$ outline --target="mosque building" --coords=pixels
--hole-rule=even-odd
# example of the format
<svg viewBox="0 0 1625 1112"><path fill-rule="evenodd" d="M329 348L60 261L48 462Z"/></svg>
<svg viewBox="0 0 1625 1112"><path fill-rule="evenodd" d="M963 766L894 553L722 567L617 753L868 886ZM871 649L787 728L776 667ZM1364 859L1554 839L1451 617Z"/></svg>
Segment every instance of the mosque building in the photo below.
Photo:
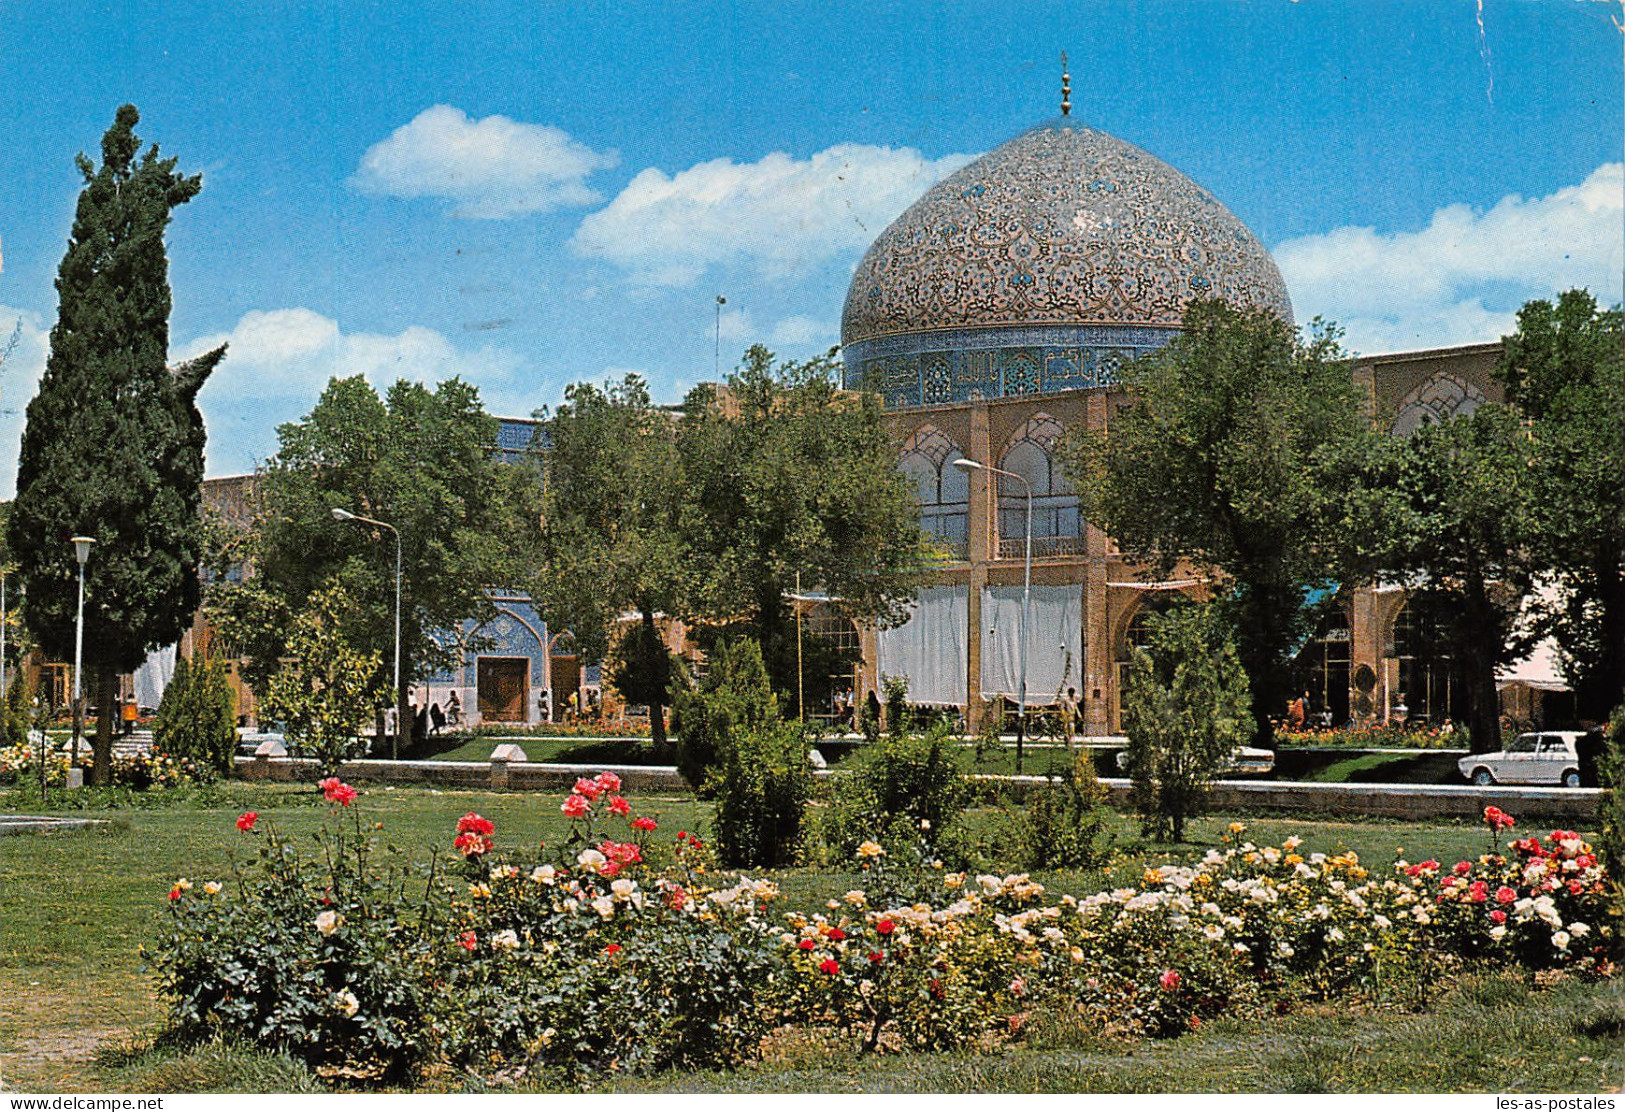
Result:
<svg viewBox="0 0 1625 1112"><path fill-rule="evenodd" d="M1150 153L1071 118L1063 93L1062 115L1017 136L935 185L877 238L855 271L841 322L846 386L880 391L900 449L899 466L917 488L924 525L950 555L898 629L864 631L859 693L889 675L906 677L911 701L963 708L975 729L989 700L1017 700L1021 685L1020 625L1026 549L1027 490L1031 490L1031 613L1025 674L1028 705L1054 704L1071 688L1083 734L1119 733L1123 670L1130 646L1144 637L1144 620L1180 594L1202 598L1210 586L1192 571L1159 581L1123 556L1110 538L1085 520L1056 458L1057 443L1071 429L1103 430L1127 396L1114 385L1117 368L1164 345L1177 332L1187 303L1212 296L1293 319L1289 293L1268 251L1238 218L1203 187ZM1409 715L1444 719L1456 704L1448 660L1435 658L1432 638L1399 589L1344 591L1341 606L1298 657L1312 705L1335 722ZM1398 436L1500 396L1493 374L1501 345L1493 343L1356 359L1352 371L1374 419Z"/></svg>
<svg viewBox="0 0 1625 1112"><path fill-rule="evenodd" d="M900 628L855 628L815 598L799 599L809 633L860 650L861 662L849 677L821 677L862 697L886 676L903 676L912 702L962 709L974 730L999 699L1014 705L1025 677L1028 706L1055 705L1070 688L1079 705L1078 729L1089 736L1119 734L1125 661L1145 633L1145 619L1180 596L1205 597L1211 585L1189 568L1163 580L1125 558L1108 536L1084 519L1056 457L1057 443L1073 428L1102 431L1128 396L1115 385L1118 367L1160 348L1175 335L1190 301L1214 297L1294 318L1289 293L1270 254L1242 222L1206 189L1154 155L1072 118L1064 83L1061 115L1006 142L938 183L880 234L857 267L842 312L845 387L879 391L899 448L899 467L917 489L924 525L947 555ZM1337 609L1298 655L1299 676L1324 721L1460 717L1451 669L1426 619L1397 587L1342 591ZM500 592L494 621L477 632L487 647L425 685L422 696L445 704L455 692L468 722L534 723L562 711L571 693L599 678L572 655L568 635L549 632L521 592ZM1500 397L1493 375L1501 345L1491 343L1357 358L1351 370L1371 419L1397 436ZM1549 660L1504 676L1514 706L1532 718L1557 681ZM207 481L204 498L219 512L244 514L252 476ZM547 432L534 421L503 418L497 452L514 459ZM1025 670L1019 648L1030 486L1031 606ZM238 684L245 711L253 695Z"/></svg>

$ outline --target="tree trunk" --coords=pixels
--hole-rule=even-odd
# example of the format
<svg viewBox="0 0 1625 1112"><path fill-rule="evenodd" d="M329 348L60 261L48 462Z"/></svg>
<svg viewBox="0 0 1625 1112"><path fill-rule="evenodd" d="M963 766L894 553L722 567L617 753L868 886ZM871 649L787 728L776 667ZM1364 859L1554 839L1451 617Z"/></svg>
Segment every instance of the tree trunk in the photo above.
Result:
<svg viewBox="0 0 1625 1112"><path fill-rule="evenodd" d="M648 704L652 741L657 751L663 750L667 744L664 715L666 686L669 681L666 650L657 630L653 612L647 608L643 608L641 614L645 650L650 656L649 665L653 670Z"/></svg>
<svg viewBox="0 0 1625 1112"><path fill-rule="evenodd" d="M1592 667L1576 689L1576 713L1583 720L1606 723L1613 710L1625 700L1625 576L1617 565L1602 563L1595 568L1599 608L1598 623L1599 654Z"/></svg>
<svg viewBox="0 0 1625 1112"><path fill-rule="evenodd" d="M119 688L117 672L110 667L104 667L97 672L98 702L98 711L91 782L97 785L111 784L111 763L114 727L114 712Z"/></svg>

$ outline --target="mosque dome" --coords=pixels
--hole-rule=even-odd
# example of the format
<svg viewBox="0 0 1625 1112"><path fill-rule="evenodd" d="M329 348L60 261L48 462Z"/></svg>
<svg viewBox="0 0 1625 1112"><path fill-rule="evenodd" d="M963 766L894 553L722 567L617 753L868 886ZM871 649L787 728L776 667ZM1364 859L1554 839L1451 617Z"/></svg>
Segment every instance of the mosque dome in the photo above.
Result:
<svg viewBox="0 0 1625 1112"><path fill-rule="evenodd" d="M1206 190L1166 163L1131 144L1064 116L1025 132L939 182L882 233L860 263L849 289L841 322L849 380L861 375L880 388L891 404L915 404L1096 385L1108 380L1114 364L1160 346L1176 332L1189 301L1214 296L1241 306L1263 306L1292 321L1290 299L1273 259L1246 226Z"/></svg>

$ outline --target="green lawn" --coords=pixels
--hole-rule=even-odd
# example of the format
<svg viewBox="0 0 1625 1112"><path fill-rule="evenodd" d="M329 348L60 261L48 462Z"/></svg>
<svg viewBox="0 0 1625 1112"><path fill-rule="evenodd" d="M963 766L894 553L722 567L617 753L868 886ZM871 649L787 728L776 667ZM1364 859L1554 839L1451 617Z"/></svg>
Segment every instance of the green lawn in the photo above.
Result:
<svg viewBox="0 0 1625 1112"><path fill-rule="evenodd" d="M1428 1015L1395 1017L1339 1008L1261 1024L1226 1023L1167 1045L1101 1043L1087 1032L1043 1029L1015 1047L990 1054L892 1055L858 1061L848 1048L792 1044L775 1047L768 1060L731 1075L658 1078L653 1087L681 1089L1086 1089L1124 1091L1229 1088L1284 1090L1385 1088L1588 1089L1620 1084L1625 1008L1618 986L1569 983L1545 992L1512 977L1468 982ZM232 852L245 852L249 841L232 827L236 813L250 808L296 835L315 829L326 809L308 786L236 784L170 807L80 813L110 820L95 832L0 838L0 1076L9 1087L43 1091L303 1085L298 1066L230 1050L128 1056L108 1049L145 1041L160 1027L164 1009L151 993L136 948L155 934L167 889L179 875L199 881L225 874ZM366 820L383 822L385 837L416 855L447 844L457 816L476 809L497 822L499 843L512 846L562 836L561 796L378 788L361 797ZM1307 821L1271 817L1248 820L1248 837L1266 843L1299 833L1310 851L1355 851L1374 865L1390 861L1397 850L1449 860L1484 851L1483 830L1467 824ZM1119 816L1114 831L1121 854L1110 873L1135 876L1148 862L1191 859L1218 843L1231 815L1196 821L1186 846L1142 845L1131 820ZM843 870L795 869L778 874L789 904L809 909L846 890L855 878ZM660 819L663 836L685 827L704 831L709 807L683 795L640 795L637 808ZM1054 889L1082 894L1113 882L1107 874L1059 873L1038 878ZM1436 1075L1379 1063L1383 1059L1458 1065ZM17 800L0 793L0 811L19 809Z"/></svg>

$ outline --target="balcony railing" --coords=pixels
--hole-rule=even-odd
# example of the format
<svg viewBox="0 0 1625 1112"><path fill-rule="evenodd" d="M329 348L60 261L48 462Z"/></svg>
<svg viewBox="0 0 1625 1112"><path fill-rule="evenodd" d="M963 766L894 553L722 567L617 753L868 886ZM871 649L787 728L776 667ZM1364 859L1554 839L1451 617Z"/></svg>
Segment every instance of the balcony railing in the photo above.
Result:
<svg viewBox="0 0 1625 1112"><path fill-rule="evenodd" d="M1085 552L1085 538L1081 536L1033 536L1032 541L1032 554L1034 558L1081 555ZM1021 536L1000 538L998 546L998 558L1003 559L1023 559L1025 555L1025 539Z"/></svg>

